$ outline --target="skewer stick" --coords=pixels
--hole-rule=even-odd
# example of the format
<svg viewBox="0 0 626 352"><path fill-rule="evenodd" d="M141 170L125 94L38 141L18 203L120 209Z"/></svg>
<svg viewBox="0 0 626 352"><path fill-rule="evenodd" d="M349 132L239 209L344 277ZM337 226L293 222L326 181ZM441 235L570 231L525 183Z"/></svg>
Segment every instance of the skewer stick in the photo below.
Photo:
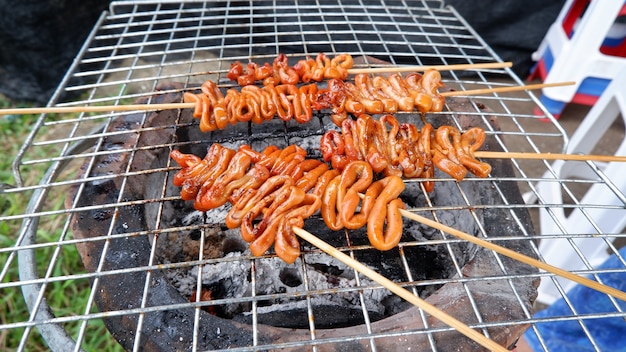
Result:
<svg viewBox="0 0 626 352"><path fill-rule="evenodd" d="M461 333L484 347L493 351L508 351L506 349L477 331L431 304L413 294L409 291L364 265L360 262L347 255L305 230L297 227L293 227L294 232L299 236L328 254L373 280L397 295L425 311Z"/></svg>
<svg viewBox="0 0 626 352"><path fill-rule="evenodd" d="M511 92L516 91L529 90L533 90L551 87L555 87L571 85L576 84L572 80L567 82L544 83L538 84L534 84L518 86L511 86L492 88L488 88L469 90L450 91L441 93L439 94L445 97L454 96L463 96L478 95L494 93Z"/></svg>
<svg viewBox="0 0 626 352"><path fill-rule="evenodd" d="M509 249L495 244L491 242L480 239L469 234L424 217L402 209L400 209L401 214L406 217L450 234L458 238L494 251L498 253L532 266L539 268L543 270L557 275L598 291L622 300L626 302L626 293L611 287L604 285L600 283L540 261Z"/></svg>
<svg viewBox="0 0 626 352"><path fill-rule="evenodd" d="M574 154L550 153L535 153L513 152L503 152L481 151L474 152L474 156L478 158L505 159L526 159L549 160L587 161L616 162L626 162L626 156L598 155Z"/></svg>
<svg viewBox="0 0 626 352"><path fill-rule="evenodd" d="M172 103L170 104L140 104L120 105L98 106L79 106L28 108L0 109L0 116L3 115L15 114L19 115L26 114L59 113L101 112L124 111L149 111L175 109L194 108L196 103ZM559 82L561 83L538 84L479 89L474 90L442 92L441 96L467 96L492 93L497 92L505 92L529 90L551 87L571 85L575 82Z"/></svg>
<svg viewBox="0 0 626 352"><path fill-rule="evenodd" d="M19 114L63 113L94 112L121 111L132 111L137 110L141 111L152 110L163 110L172 109L193 108L195 105L191 103L183 103L181 104L153 104L147 105L143 104L127 105L104 106L60 107L32 108L0 109L0 115ZM466 64L438 65L422 66L400 66L390 65L387 67L363 68L348 69L348 74L371 73L404 72L419 72L434 69L441 71L448 70L464 70L512 67L512 62L490 62L488 63Z"/></svg>
<svg viewBox="0 0 626 352"><path fill-rule="evenodd" d="M503 68L512 67L512 62L493 62L489 63L467 64L438 65L424 66L401 66L389 65L388 67L364 68L353 68L347 70L349 74L374 73L403 72L420 72L434 69L439 71L456 70L488 69L493 68Z"/></svg>
<svg viewBox="0 0 626 352"><path fill-rule="evenodd" d="M141 111L164 110L174 109L193 108L195 107L195 103L171 103L169 104L138 104L120 105L98 106L77 106L55 107L27 108L0 109L0 115L19 114L31 114L54 113L68 113L91 112L129 111Z"/></svg>

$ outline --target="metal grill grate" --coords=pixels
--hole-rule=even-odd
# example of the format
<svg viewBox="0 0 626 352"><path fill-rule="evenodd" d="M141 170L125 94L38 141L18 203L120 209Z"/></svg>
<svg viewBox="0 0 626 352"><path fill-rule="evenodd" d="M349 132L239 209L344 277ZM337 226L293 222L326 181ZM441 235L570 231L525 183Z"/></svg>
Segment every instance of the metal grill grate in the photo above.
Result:
<svg viewBox="0 0 626 352"><path fill-rule="evenodd" d="M151 144L122 145L111 149L111 140L191 127L178 119L165 126L148 126L149 113L83 113L63 119L50 115L42 115L14 161L15 186L1 190L7 196L24 196L31 200L21 215L0 217L1 222L23 224L13 247L0 248L0 258L4 260L0 274L0 297L23 294L32 315L27 319L2 318L0 332L21 331L18 351L35 347L40 333L52 350L95 349L93 333L105 318L138 319L128 348L139 349L145 336L162 332L142 330L152 312L171 312L192 307L192 339L182 342L194 349L202 349L202 308L213 303L170 302L154 306L148 298L158 294L157 272L164 269L199 267L198 271L223 261L239 260L251 264L254 278L257 260L249 257L206 259L201 252L196 260L160 264L155 245L148 246L147 261L139 267L109 268L101 261L94 271L61 272L62 262L79 245L98 244L108 251L111 240L158 236L176 231L208 231L202 224L169 228L161 223L163 210L178 199L166 191L167 183L177 169L171 162L159 168L136 169L130 166L118 174L77 177L81 166L89 172L97 169L102 158L128 155L130 164L144 152L169 151L198 141L161 140ZM109 12L103 14L50 102L50 106L117 105L144 99L151 102L160 83L179 82L188 89L196 88L203 80L210 79L229 85L224 74L234 60L264 62L272 60L278 53L286 53L292 61L321 52L329 54L346 53L368 60L377 59L397 65L422 65L493 62L500 59L454 10L437 1L344 1L333 2L155 1L112 2ZM535 319L525 305L516 280L535 279L548 274L510 272L503 258L491 253L503 274L463 277L464 258L453 248L461 242L440 232L428 241L403 242L392 258L406 275L400 284L416 292L450 283L459 284L474 311L471 326L488 334L495 327L512 328L552 320L571 320L585 326L606 315L594 314ZM515 235L495 239L500 244L522 242L541 258L534 241L539 239L520 218L519 211L526 211L535 217L539 208L586 209L592 205L579 203L577 187L600 183L612 187L611 180L585 181L570 179L553 179L572 195L569 204L543 204L534 184L551 168L549 161L511 160L514 175L466 180L465 184L489 186L500 198L496 204L481 204L451 179L438 179L436 188L448 183L465 202L453 205L440 205L427 199L425 205L411 210L436 215L441 209L467 215L480 236L493 240L494 235L476 213L488 208L498 208L517 229ZM566 132L545 112L548 122L538 120L532 109L544 110L530 92L470 97L465 114L485 123L495 116L501 128L486 131L499 149L507 151L560 152L567 142ZM255 314L268 296L253 290L247 297L221 299L215 305L245 301L251 305L253 335L247 347L233 342L237 350L263 350L311 347L323 349L325 345L362 341L373 351L383 338L405 339L418 334L426 337L424 349L436 350L434 336L450 328L430 326L422 312L414 318L423 320L424 328L387 332L379 331L363 309L363 331L344 336L329 336L315 325L314 296L327 293L313 290L291 294L304 299L307 305L306 340L265 341ZM516 298L523 315L515 320L488 321L475 302L474 285L489 281L504 282ZM141 305L106 312L96 309L96 302L106 279L139 273L146 283L140 289ZM133 178L161 176L161 186L150 199L124 199L123 194L103 204L80 198L83 191L95 183L104 184L114 179L128 189ZM523 84L508 68L444 73L445 86L462 90ZM404 251L427 246L444 248L453 266L449 277L415 278ZM72 237L72 217L97 211L111 218L107 231L89 239ZM155 210L149 229L137 230L123 221L125 209L151 204ZM50 291L61 291L72 298L77 287L90 290L85 300L69 300L63 305L48 304ZM539 204L525 204L518 199L509 198L506 188L512 185L540 199ZM366 284L355 272L356 286L329 293L357 291L362 303L364 291L383 289L375 284ZM281 124L286 142L306 127ZM79 195L65 205L50 201L75 189ZM615 251L614 238L624 238L624 234L596 233ZM427 115L427 119L448 118L460 127L456 112ZM117 128L120 115L132 120L139 127L130 129ZM363 246L351 246L352 237L348 233L342 249L353 255ZM248 140L258 140L252 127L240 133ZM234 139L227 136L207 135L205 141ZM577 238L591 235L565 233L555 237ZM574 242L563 252L580 253ZM597 274L603 271L589 268L581 274ZM606 204L592 207L624 209ZM20 279L10 273L19 266ZM178 93L175 87L161 93ZM587 165L602 173L592 162ZM612 315L626 317L623 312Z"/></svg>

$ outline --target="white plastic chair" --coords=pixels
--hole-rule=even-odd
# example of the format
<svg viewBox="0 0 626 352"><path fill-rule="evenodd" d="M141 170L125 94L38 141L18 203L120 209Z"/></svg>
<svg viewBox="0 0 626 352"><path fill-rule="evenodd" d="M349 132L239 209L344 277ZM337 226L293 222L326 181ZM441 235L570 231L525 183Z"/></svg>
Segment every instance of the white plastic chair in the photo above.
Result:
<svg viewBox="0 0 626 352"><path fill-rule="evenodd" d="M573 250L567 238L547 239L548 235L577 234L620 233L626 225L626 163L612 162L610 163L595 163L616 188L612 189L605 182L593 184L579 201L582 207L576 208L567 216L559 204L563 204L563 187L559 181L542 181L536 185L543 204L556 206L549 209L540 208L540 224L541 234L547 237L540 242L539 249L547 263L568 270L586 270L586 265ZM626 123L626 68L615 77L597 102L588 113L573 135L567 148L567 152L589 154L597 144L601 142L604 134L620 115ZM601 176L584 162L558 160L552 164L554 173L546 172L542 178L594 180L600 180ZM607 244L603 238L580 237L571 239L580 250L583 257L587 259L592 267L600 264L608 257ZM539 301L548 304L561 296L550 278L543 278L539 290ZM626 155L626 138L616 150L615 155ZM560 279L561 284L566 291L574 285L570 280Z"/></svg>
<svg viewBox="0 0 626 352"><path fill-rule="evenodd" d="M539 61L537 70L545 83L572 81L577 83L573 85L543 89L541 100L551 113L557 117L567 103L574 102L592 105L612 79L620 72L626 68L626 59L620 55L608 55L602 52L601 48L606 48L606 43L616 39L621 41L625 34L623 25L614 22L618 16L626 15L626 6L624 0L568 0L556 20L551 26L538 49L533 55L534 61ZM586 5L586 9L578 21L573 26L570 11L580 10ZM573 34L567 33L564 28L573 28ZM538 75L534 73L531 77Z"/></svg>

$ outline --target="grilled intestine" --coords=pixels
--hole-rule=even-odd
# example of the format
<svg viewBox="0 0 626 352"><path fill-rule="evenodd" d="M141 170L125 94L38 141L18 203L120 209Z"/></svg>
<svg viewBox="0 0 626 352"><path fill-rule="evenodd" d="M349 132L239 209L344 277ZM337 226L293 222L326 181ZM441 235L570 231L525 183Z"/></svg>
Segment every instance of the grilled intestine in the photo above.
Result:
<svg viewBox="0 0 626 352"><path fill-rule="evenodd" d="M279 54L273 61L272 65L266 62L263 66L253 62L248 63L244 73L244 66L238 61L232 64L227 76L231 80L242 86L252 85L259 81L266 85L290 84L307 83L311 81L319 82L323 80L334 79L346 80L348 74L348 70L353 67L353 58L348 54L340 54L331 59L323 53L319 53L315 59L309 58L305 60L300 60L292 67L288 65L288 57L284 54Z"/></svg>
<svg viewBox="0 0 626 352"><path fill-rule="evenodd" d="M304 220L319 212L326 225L332 230L367 228L367 235L371 245L378 250L389 250L398 244L402 235L402 218L399 211L405 207L399 197L405 186L402 178L430 178L423 181L426 192L433 191L434 166L458 180L464 179L468 169L479 177L487 177L491 169L489 165L474 158L473 154L483 143L485 136L483 129L473 128L462 133L454 127L442 126L435 130L429 123L420 131L412 124L400 124L392 115L384 115L379 121L365 114L355 121L347 119L343 122L341 131L328 131L322 138L320 149L325 162L307 157L306 150L294 144L282 149L271 145L261 152L254 151L248 144L233 150L216 143L211 146L204 158L174 150L170 155L181 167L174 177L173 184L181 188L180 196L184 200L193 200L195 209L205 211L219 207L229 202L231 207L225 219L227 228L240 228L243 239L250 243L251 254L261 256L273 245L277 255L287 263L293 263L300 254L299 241L291 228L304 226Z"/></svg>
<svg viewBox="0 0 626 352"><path fill-rule="evenodd" d="M335 229L344 228L343 219L347 219L345 227L355 228L355 217L363 218L361 226L368 225L368 237L375 248L386 250L396 246L402 234L402 222L398 209L404 206L398 197L404 188L402 180L395 175L373 182L373 169L365 162L357 160L340 172L328 168L327 164L315 159L305 159L306 153L301 147L293 146L281 149L271 146L259 154L246 145L242 146L236 151L213 143L204 159L174 150L170 155L182 168L173 179L174 185L181 187L181 199L194 201L194 206L197 210L206 211L230 202L232 206L224 222L228 228L240 228L242 238L250 244L251 253L256 256L262 255L273 245L277 255L287 263L293 263L300 254L300 246L292 227L302 227L306 219L322 209L322 214L339 214ZM360 214L355 216L360 191L366 192ZM338 185L336 193L331 185ZM357 177L362 181L355 184ZM326 199L334 199L330 204ZM372 209L380 210L374 213Z"/></svg>
<svg viewBox="0 0 626 352"><path fill-rule="evenodd" d="M335 79L329 81L327 89L321 94L319 99L323 101L322 105L332 110L331 118L338 127L350 114L357 116L364 114L379 114L386 113L393 114L399 111L408 112L417 111L423 114L430 112L441 112L445 103L445 98L438 93L438 88L443 86L439 71L432 69L427 71L423 74L413 73L403 77L397 73L392 74L387 77L378 76L372 77L366 74L358 74L354 76L354 83Z"/></svg>
<svg viewBox="0 0 626 352"><path fill-rule="evenodd" d="M367 161L376 173L381 173L386 176L392 175L407 178L416 178L433 179L435 167L460 181L466 176L468 170L479 177L487 177L491 171L491 165L476 159L473 154L483 145L485 138L485 131L475 127L463 132L451 126L442 126L436 129L430 124L426 124L420 131L415 125L407 123L399 123L396 118L388 114L382 116L377 120L364 113L355 120L347 119L342 122L340 131L334 130L327 131L322 137L320 147L324 160L331 163L334 169L343 170L348 163L357 160ZM434 187L433 181L423 181L426 191L431 192Z"/></svg>
<svg viewBox="0 0 626 352"><path fill-rule="evenodd" d="M435 70L429 70L422 75L415 73L403 77L398 74L393 74L386 78L378 76L371 78L365 74L356 74L353 83L338 79L329 79L327 88L320 89L316 83L300 85L285 83L276 85L271 83L262 86L250 85L243 86L240 90L233 88L227 89L225 96L215 82L208 80L201 85L201 93L184 92L185 103L195 103L193 116L200 120L200 130L204 132L224 129L230 124L245 122L261 123L277 116L285 122L294 119L299 123L306 123L310 121L314 112L329 108L332 120L338 127L350 114L357 116L364 114L375 114L417 111L421 113L442 111L444 104L444 97L439 94L437 90L442 85L440 73Z"/></svg>

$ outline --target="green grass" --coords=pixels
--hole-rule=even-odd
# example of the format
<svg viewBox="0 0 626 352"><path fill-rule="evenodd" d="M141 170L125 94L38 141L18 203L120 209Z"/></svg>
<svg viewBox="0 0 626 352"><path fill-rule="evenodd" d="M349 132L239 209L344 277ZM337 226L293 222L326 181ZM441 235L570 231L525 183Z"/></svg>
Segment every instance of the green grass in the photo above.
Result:
<svg viewBox="0 0 626 352"><path fill-rule="evenodd" d="M30 131L37 116L0 116L0 154L0 184L15 185L12 169L12 162ZM64 317L84 314L90 292L90 282L86 280L65 280L57 282L49 283L46 288L46 299L58 317ZM22 297L20 286L0 288L0 324L4 325L29 321L29 312ZM101 320L90 320L87 325L82 347L86 350L120 351L121 348L108 332ZM72 245L62 245L57 259L52 270L52 276L71 275L85 271L76 247ZM32 192L0 192L0 218L24 214ZM37 230L37 243L45 243L59 241L66 215L42 217ZM0 221L0 249L13 247L19 233L22 220L12 220ZM24 334L24 328L0 328L0 351L11 351L17 349ZM2 283L19 282L17 257L8 262L12 252L0 252L0 270L9 269ZM42 277L47 270L56 246L46 246L36 250L38 274ZM45 171L46 165L20 167L26 185L37 185ZM33 329L28 336L25 351L45 351L50 350L37 330ZM62 210L66 191L52 189L46 200L46 210ZM56 154L49 152L51 147L31 148L29 157L42 159ZM82 321L67 323L64 327L72 337L77 337ZM0 96L0 108L21 107L28 105L12 101ZM55 117L59 119L73 117L60 115Z"/></svg>

